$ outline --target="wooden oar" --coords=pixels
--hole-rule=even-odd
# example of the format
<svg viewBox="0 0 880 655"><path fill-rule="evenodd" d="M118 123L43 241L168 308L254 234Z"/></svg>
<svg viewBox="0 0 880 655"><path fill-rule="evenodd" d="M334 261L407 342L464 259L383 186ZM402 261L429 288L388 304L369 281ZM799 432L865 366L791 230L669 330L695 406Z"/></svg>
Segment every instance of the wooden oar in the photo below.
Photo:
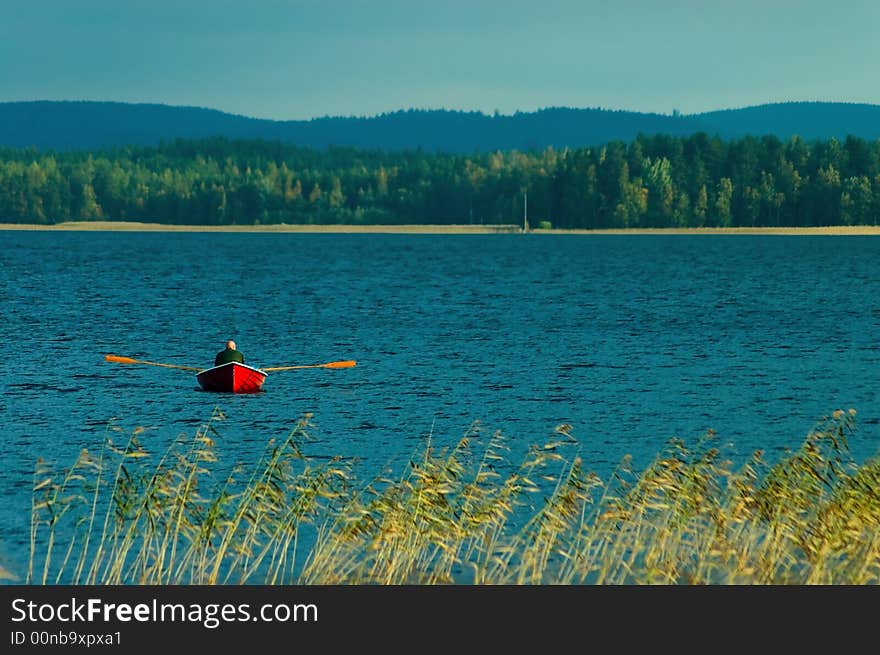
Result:
<svg viewBox="0 0 880 655"><path fill-rule="evenodd" d="M347 360L343 361L338 361L321 364L274 367L260 369L266 372L310 368L347 368L356 366L356 362L352 360Z"/></svg>
<svg viewBox="0 0 880 655"><path fill-rule="evenodd" d="M126 364L142 364L163 367L194 371L199 372L206 369L189 366L177 365L164 363L160 363L134 359L127 357L112 355L105 355L105 361Z"/></svg>

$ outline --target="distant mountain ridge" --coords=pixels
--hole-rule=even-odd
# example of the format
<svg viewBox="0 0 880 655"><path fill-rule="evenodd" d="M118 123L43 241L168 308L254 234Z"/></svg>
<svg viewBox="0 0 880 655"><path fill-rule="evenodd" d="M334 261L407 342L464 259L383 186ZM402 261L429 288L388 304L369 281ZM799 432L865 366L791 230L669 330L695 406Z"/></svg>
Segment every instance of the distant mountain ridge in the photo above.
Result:
<svg viewBox="0 0 880 655"><path fill-rule="evenodd" d="M447 110L402 110L371 117L326 117L307 120L275 121L230 114L215 109L152 104L87 101L26 101L0 103L0 147L35 147L41 150L94 150L129 145L148 146L180 138L191 139L221 136L233 139L261 139L317 148L344 146L370 149L468 153L498 150L541 150L549 146L556 148L594 146L616 140L630 141L640 134L682 136L702 132L727 138L772 135L784 140L796 134L808 141L851 135L870 140L880 139L880 105L832 102L788 102L686 115L668 115L617 110L556 107L507 115Z"/></svg>

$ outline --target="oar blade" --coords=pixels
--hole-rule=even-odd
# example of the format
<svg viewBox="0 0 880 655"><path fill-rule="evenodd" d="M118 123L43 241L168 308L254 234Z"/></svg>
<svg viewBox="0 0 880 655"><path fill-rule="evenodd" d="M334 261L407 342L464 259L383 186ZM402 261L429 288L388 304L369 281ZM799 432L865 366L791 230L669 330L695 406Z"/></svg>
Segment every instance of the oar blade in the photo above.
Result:
<svg viewBox="0 0 880 655"><path fill-rule="evenodd" d="M323 365L323 367L330 368L345 368L354 367L357 363L353 360L347 360L343 361L331 362Z"/></svg>
<svg viewBox="0 0 880 655"><path fill-rule="evenodd" d="M104 356L105 361L118 363L129 364L135 364L139 362L134 359L126 357L109 354Z"/></svg>

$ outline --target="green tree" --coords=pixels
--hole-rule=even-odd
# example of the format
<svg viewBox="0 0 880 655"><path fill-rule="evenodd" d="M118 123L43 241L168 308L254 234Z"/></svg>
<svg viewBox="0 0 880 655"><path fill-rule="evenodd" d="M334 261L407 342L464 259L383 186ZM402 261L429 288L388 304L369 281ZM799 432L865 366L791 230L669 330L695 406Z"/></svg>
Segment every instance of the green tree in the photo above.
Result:
<svg viewBox="0 0 880 655"><path fill-rule="evenodd" d="M694 226L700 227L706 225L708 209L708 193L705 184L702 184L699 189L693 210L694 222Z"/></svg>
<svg viewBox="0 0 880 655"><path fill-rule="evenodd" d="M733 184L730 178L722 177L718 183L715 198L713 205L714 213L714 224L720 227L730 227L732 224L732 217L731 204L733 196Z"/></svg>
<svg viewBox="0 0 880 655"><path fill-rule="evenodd" d="M871 216L873 201L873 195L870 180L865 176L849 177L844 181L840 199L840 214L842 222L847 225L866 224L872 224L875 218Z"/></svg>
<svg viewBox="0 0 880 655"><path fill-rule="evenodd" d="M322 196L322 192L319 184L316 181L310 193L308 198L309 202L313 204L319 201Z"/></svg>

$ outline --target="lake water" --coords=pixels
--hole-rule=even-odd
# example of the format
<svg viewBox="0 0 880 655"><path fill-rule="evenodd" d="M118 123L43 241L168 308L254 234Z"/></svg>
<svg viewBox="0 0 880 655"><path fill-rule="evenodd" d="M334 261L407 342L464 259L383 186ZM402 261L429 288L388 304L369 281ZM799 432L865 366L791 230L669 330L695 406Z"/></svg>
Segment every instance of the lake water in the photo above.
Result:
<svg viewBox="0 0 880 655"><path fill-rule="evenodd" d="M435 443L454 443L476 421L522 446L545 439L560 423L570 423L587 467L605 476L626 453L643 465L673 436L694 440L711 427L734 457L763 448L769 455L797 445L818 419L839 407L858 409L858 432L851 449L861 459L879 449L877 379L880 368L880 238L846 236L376 235L113 233L0 231L0 309L2 313L3 393L0 402L0 564L19 572L26 557L33 466L38 456L69 465L81 448L98 448L112 418L125 430L146 426L141 442L159 452L181 433L192 433L218 405L228 417L220 426L219 453L227 461L253 462L270 438L283 437L306 411L314 414L311 453L358 457L362 478L406 462L430 432ZM250 364L269 367L354 359L356 368L295 370L269 374L262 394L243 396L200 392L191 371L105 363L107 353L160 362L209 368L227 338L234 338Z"/></svg>

